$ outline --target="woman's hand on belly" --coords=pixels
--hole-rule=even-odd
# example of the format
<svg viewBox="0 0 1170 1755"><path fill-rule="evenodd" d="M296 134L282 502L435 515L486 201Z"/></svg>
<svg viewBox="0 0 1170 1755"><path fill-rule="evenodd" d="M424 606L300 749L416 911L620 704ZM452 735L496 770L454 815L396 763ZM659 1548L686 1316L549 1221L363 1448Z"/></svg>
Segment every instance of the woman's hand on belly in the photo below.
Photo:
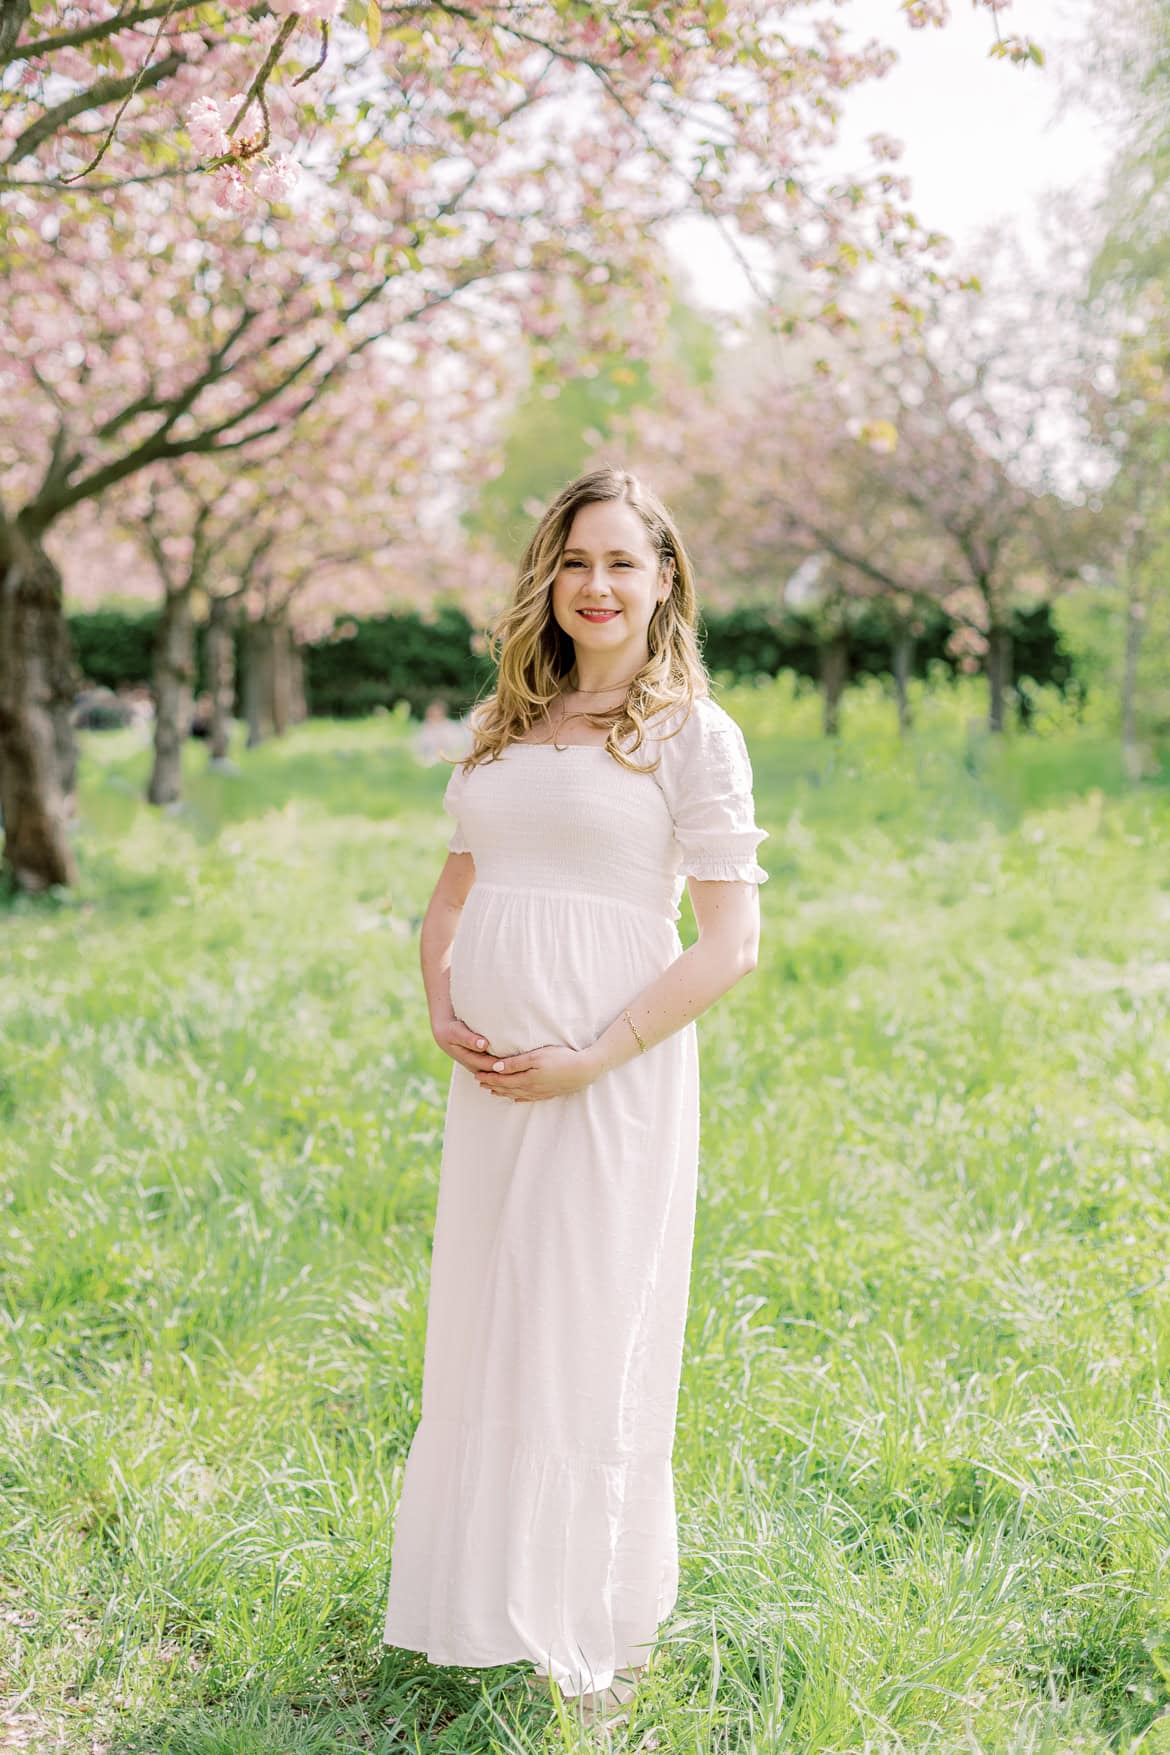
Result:
<svg viewBox="0 0 1170 1755"><path fill-rule="evenodd" d="M496 1057L486 1036L474 1030L451 1011L439 1017L432 1017L432 1033L437 1044L453 1059L475 1072L490 1066Z"/></svg>
<svg viewBox="0 0 1170 1755"><path fill-rule="evenodd" d="M586 1087L598 1076L596 1064L586 1051L561 1044L549 1044L530 1051L498 1059L484 1070L473 1069L478 1083L485 1089L518 1102L535 1101L572 1094Z"/></svg>

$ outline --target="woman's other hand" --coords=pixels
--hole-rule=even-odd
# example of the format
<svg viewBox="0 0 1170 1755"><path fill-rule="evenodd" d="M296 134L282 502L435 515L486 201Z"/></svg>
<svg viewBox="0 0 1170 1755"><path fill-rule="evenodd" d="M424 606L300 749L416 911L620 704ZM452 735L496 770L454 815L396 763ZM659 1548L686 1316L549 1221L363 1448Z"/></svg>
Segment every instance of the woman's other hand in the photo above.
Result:
<svg viewBox="0 0 1170 1755"><path fill-rule="evenodd" d="M453 1059L477 1073L491 1065L495 1056L487 1039L469 1026L451 1011L431 1020L434 1039L440 1048Z"/></svg>
<svg viewBox="0 0 1170 1755"><path fill-rule="evenodd" d="M499 1058L487 1056L487 1070L474 1069L477 1081L483 1088L518 1102L537 1101L571 1094L586 1087L598 1076L598 1067L588 1049L577 1049L561 1044L552 1044L518 1054Z"/></svg>

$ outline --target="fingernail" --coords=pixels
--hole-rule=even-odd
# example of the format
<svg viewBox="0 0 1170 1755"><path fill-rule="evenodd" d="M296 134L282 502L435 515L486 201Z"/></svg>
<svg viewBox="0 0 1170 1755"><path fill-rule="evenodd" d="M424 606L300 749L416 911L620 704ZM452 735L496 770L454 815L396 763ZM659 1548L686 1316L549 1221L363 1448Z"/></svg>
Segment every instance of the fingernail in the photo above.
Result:
<svg viewBox="0 0 1170 1755"><path fill-rule="evenodd" d="M497 1072L504 1070L504 1061L498 1061L493 1064L493 1070Z"/></svg>
<svg viewBox="0 0 1170 1755"><path fill-rule="evenodd" d="M487 1044L485 1039L479 1038L477 1041L477 1045L481 1050L486 1048Z"/></svg>

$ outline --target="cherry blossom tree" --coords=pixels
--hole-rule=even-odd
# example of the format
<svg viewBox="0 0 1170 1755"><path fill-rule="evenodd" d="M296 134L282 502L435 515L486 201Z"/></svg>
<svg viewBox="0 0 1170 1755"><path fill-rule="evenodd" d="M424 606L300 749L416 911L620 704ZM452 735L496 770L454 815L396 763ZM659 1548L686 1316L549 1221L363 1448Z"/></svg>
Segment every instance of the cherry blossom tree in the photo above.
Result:
<svg viewBox="0 0 1170 1755"><path fill-rule="evenodd" d="M248 574L246 594L249 659L244 691L249 746L270 734L280 735L296 714L298 690L303 696L303 649L307 643L329 637L345 640L356 628L356 617L373 617L412 608L430 621L447 605L456 605L474 625L469 648L481 657L489 650L490 626L507 599L514 568L481 536L466 537L454 519L430 531L405 496L390 522L380 530L378 547L306 551L303 533L288 531L286 543L264 551Z"/></svg>
<svg viewBox="0 0 1170 1755"><path fill-rule="evenodd" d="M945 610L959 626L951 645L982 662L988 680L988 730L1003 732L1013 680L1011 621L1014 607L1052 597L1080 579L1083 555L1069 535L1080 528L1077 506L1085 455L1077 432L1076 359L1080 321L1071 291L1043 271L1030 273L1011 237L987 244L988 292L975 306L946 295L937 301L921 347L898 347L880 356L863 389L869 415L888 423L894 443L871 453L884 490L940 545Z"/></svg>
<svg viewBox="0 0 1170 1755"><path fill-rule="evenodd" d="M5 186L54 193L109 188L134 177L168 179L211 168L228 205L286 194L298 172L281 129L306 133L327 112L345 117L353 135L392 139L404 112L445 85L449 124L475 134L507 85L525 90L537 69L558 73L561 99L578 90L593 91L651 136L675 135L691 106L701 105L717 124L711 137L701 141L701 178L714 205L733 198L734 141L752 128L771 141L801 133L797 112L848 83L857 65L827 0L659 0L652 8L635 0L504 0L489 8L454 0L395 5L374 0L79 0L7 0L0 18L0 175ZM999 24L1012 0L973 0L992 14L989 52L1019 60L1042 59L1038 46ZM946 24L950 0L890 0L892 24L900 13L913 29ZM784 177L800 176L793 158L786 154L777 164Z"/></svg>
<svg viewBox="0 0 1170 1755"><path fill-rule="evenodd" d="M392 243L394 228L372 227L358 202L335 190L327 207L298 214L299 247L292 253L258 228L200 228L184 190L138 186L121 192L106 208L80 213L47 250L33 215L9 231L27 268L13 277L11 349L0 367L0 395L11 414L0 442L0 618L0 789L10 866L27 887L74 880L64 821L70 773L68 710L75 689L61 607L60 579L43 543L57 520L142 472L195 457L230 463L295 423L326 396L344 395L376 346L393 343L407 361L442 358L489 402L532 296L561 297L578 346L611 346L624 311L601 307L601 290L578 277L570 296L562 281L567 265L594 253L595 213L566 214L561 237L525 243L520 222L483 241L451 226L414 268L402 263ZM627 271L636 278L648 252L619 213L611 230L615 264L625 247ZM481 289L495 287L495 302L485 310ZM409 422L410 402L391 418Z"/></svg>
<svg viewBox="0 0 1170 1755"><path fill-rule="evenodd" d="M836 729L851 619L878 603L888 619L901 725L909 724L906 680L924 616L943 611L955 625L950 646L971 667L982 661L989 677L989 729L1002 732L1011 673L1010 618L1015 602L1077 576L1079 560L1057 537L1069 510L1054 489L1054 437L1044 426L1061 383L1035 314L977 318L969 299L966 310L940 307L926 340L894 343L871 318L843 320L835 338L816 347L757 338L723 357L711 387L699 387L667 373L658 403L631 415L621 444L624 457L647 471L670 501L684 505L708 595L760 595L778 602L791 575L809 584L805 563L819 559L815 584L827 731Z"/></svg>
<svg viewBox="0 0 1170 1755"><path fill-rule="evenodd" d="M939 539L891 495L880 471L882 456L895 437L888 422L868 417L868 404L857 381L857 359L869 357L841 340L780 339L756 330L738 347L721 351L710 383L695 383L663 361L655 373L658 396L623 422L620 436L598 448L591 461L618 454L650 477L669 502L685 509L688 538L707 602L725 610L746 601L797 608L811 617L818 646L826 734L837 732L854 623L882 611L889 625L900 725L909 727L908 682L915 640L927 614L937 615L944 592ZM884 345L877 332L867 338L867 349Z"/></svg>
<svg viewBox="0 0 1170 1755"><path fill-rule="evenodd" d="M110 524L136 541L162 597L154 664L155 754L146 796L155 804L173 804L181 796L181 755L191 717L197 620L206 617L208 677L213 704L211 759L226 758L228 717L235 690L233 622L243 617L249 662L244 676L250 744L304 716L299 642L320 633L342 606L348 615L384 608L389 600L425 605L435 588L423 545L440 546L443 530L490 468L500 380L482 377L470 385L442 371L440 363L402 365L383 352L371 352L340 394L324 399L301 421L259 441L241 467L202 454L155 466L110 491L103 503L84 502L79 528L66 530L65 578L85 570L90 601L126 584L124 557L110 545ZM88 558L103 550L117 555L118 573L108 576Z"/></svg>
<svg viewBox="0 0 1170 1755"><path fill-rule="evenodd" d="M260 70L244 70L254 40L241 12L207 15L232 27L186 58L242 100L222 135L250 128L259 163L275 142L294 146L309 190L289 189L287 167L274 160L258 173L236 147L220 153L217 88L183 92L187 119L217 165L194 183L167 164L107 180L100 204L80 188L89 173L80 162L94 142L70 140L89 88L56 101L46 88L33 122L9 138L48 175L9 193L0 243L8 270L11 347L0 366L0 801L8 866L29 889L73 880L64 824L73 765L67 721L72 687L58 577L43 544L56 520L139 473L195 455L225 461L305 416L370 347L398 338L416 355L441 347L473 376L525 328L551 381L619 345L636 357L651 345L668 305L657 231L682 211L704 212L729 232L783 238L797 253L816 292L810 314L834 313L834 288L878 258L927 284L954 284L931 265L944 240L922 233L875 136L873 171L844 181L817 180L817 155L832 136L842 92L890 65L889 51L874 43L848 48L832 16L818 3L383 9L393 52L366 43L355 62L340 47L329 75L336 83L300 105L274 77L303 15L287 8ZM117 50L126 14L59 18L52 4L22 15L48 32L39 54ZM161 38L179 14L203 28L204 13L129 11L138 34L154 22ZM81 179L48 210L33 183ZM903 8L918 23L942 10L932 3Z"/></svg>

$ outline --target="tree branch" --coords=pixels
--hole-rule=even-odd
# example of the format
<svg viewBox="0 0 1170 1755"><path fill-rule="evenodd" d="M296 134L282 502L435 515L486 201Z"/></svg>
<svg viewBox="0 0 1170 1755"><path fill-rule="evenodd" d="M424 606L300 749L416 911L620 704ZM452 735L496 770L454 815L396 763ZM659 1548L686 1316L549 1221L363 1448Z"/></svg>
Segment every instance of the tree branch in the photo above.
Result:
<svg viewBox="0 0 1170 1755"><path fill-rule="evenodd" d="M15 46L31 10L30 0L0 0L0 65L6 66L10 60L22 57L27 51L17 50Z"/></svg>
<svg viewBox="0 0 1170 1755"><path fill-rule="evenodd" d="M107 77L48 110L17 137L10 152L2 162L7 167L32 155L47 140L75 116L128 98L137 89L149 89L169 78L185 63L185 57L172 53L153 66L123 78Z"/></svg>
<svg viewBox="0 0 1170 1755"><path fill-rule="evenodd" d="M173 11L195 10L204 0L177 0L173 8L165 0L161 3L115 14L109 18L65 32L24 43L17 43L10 50L4 47L4 32L0 28L0 66L16 60L50 55L61 49L75 47L110 36Z"/></svg>

